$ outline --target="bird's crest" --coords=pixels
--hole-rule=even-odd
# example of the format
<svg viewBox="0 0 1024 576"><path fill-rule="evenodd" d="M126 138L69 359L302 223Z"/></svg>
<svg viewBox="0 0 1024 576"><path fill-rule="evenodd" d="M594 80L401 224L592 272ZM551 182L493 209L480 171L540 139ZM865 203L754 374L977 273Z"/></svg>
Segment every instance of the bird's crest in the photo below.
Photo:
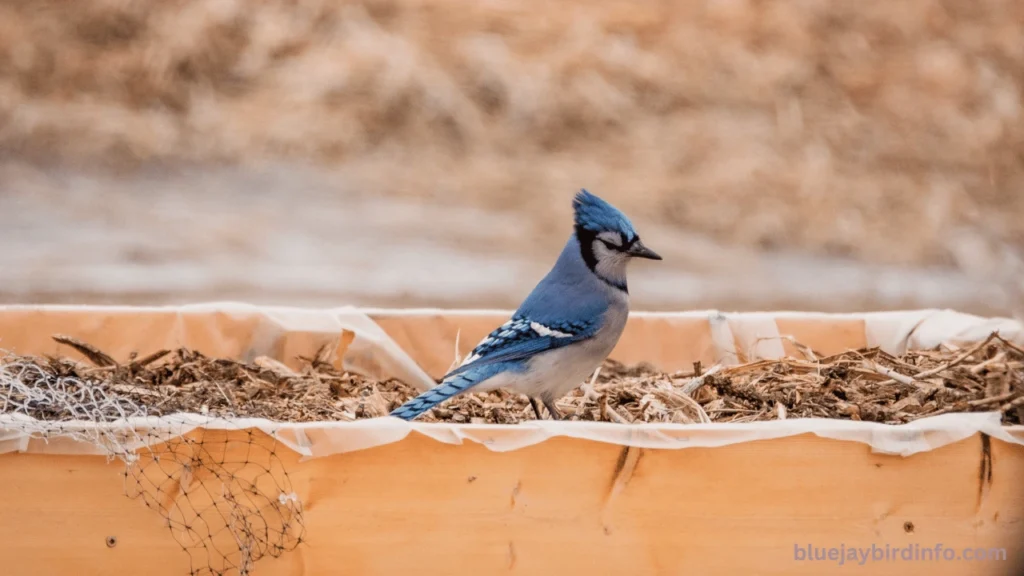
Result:
<svg viewBox="0 0 1024 576"><path fill-rule="evenodd" d="M574 219L575 225L580 228L597 233L605 231L621 232L628 238L635 237L636 233L631 222L621 211L602 199L583 188L573 199Z"/></svg>

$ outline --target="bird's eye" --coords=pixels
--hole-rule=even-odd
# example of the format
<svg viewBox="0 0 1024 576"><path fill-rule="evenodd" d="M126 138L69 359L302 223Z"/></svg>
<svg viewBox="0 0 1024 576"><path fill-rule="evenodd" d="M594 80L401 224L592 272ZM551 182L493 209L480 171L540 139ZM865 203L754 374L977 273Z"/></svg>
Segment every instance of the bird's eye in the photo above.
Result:
<svg viewBox="0 0 1024 576"><path fill-rule="evenodd" d="M621 248L603 239L598 239L610 250L618 250Z"/></svg>

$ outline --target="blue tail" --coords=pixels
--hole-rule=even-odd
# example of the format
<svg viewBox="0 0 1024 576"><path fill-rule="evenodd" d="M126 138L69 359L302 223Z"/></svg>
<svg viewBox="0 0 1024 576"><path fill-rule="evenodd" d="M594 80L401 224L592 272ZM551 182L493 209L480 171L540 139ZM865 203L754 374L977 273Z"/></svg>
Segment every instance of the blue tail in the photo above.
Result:
<svg viewBox="0 0 1024 576"><path fill-rule="evenodd" d="M406 420L411 420L452 397L462 393L503 371L509 367L500 364L486 364L462 372L441 383L440 385L421 394L392 411L390 415Z"/></svg>

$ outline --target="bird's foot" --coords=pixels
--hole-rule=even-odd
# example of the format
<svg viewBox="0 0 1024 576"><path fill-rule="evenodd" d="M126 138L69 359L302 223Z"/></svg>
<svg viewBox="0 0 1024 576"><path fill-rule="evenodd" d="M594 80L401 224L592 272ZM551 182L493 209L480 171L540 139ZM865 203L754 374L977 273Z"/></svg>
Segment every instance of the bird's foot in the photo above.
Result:
<svg viewBox="0 0 1024 576"><path fill-rule="evenodd" d="M547 399L543 399L544 404L551 416L552 420L561 420L565 418L560 411L556 406L554 401Z"/></svg>
<svg viewBox="0 0 1024 576"><path fill-rule="evenodd" d="M544 405L553 420L562 420L564 417L555 405L554 401L542 399ZM527 396L538 420L542 420L545 419L540 410L537 400L531 396Z"/></svg>
<svg viewBox="0 0 1024 576"><path fill-rule="evenodd" d="M529 395L528 399L535 413L538 420L542 420L543 416L540 411L539 407L535 398Z"/></svg>

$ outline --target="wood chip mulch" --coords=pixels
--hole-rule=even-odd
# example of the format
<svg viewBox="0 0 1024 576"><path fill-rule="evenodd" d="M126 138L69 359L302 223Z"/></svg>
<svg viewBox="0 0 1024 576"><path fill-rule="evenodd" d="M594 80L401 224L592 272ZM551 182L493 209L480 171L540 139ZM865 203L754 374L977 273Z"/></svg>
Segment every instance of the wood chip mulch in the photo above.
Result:
<svg viewBox="0 0 1024 576"><path fill-rule="evenodd" d="M646 365L628 366L606 360L598 376L560 400L557 405L569 419L629 423L656 422L744 422L803 417L851 419L896 424L950 412L1001 411L1005 425L1024 423L1024 349L993 334L987 340L965 348L950 346L893 356L878 349L853 350L825 358L800 345L801 358L758 361L738 366L702 368L698 363L690 372L665 373ZM79 351L89 362L60 357L0 356L0 412L17 412L46 421L73 420L75 412L66 406L68 395L78 398L94 397L99 393L156 416L184 412L223 416L256 417L295 422L334 420L346 421L383 416L416 393L413 389L395 380L379 382L334 369L326 347L313 358L301 358L299 371L264 356L249 363L209 357L191 349L165 350L121 364L88 344L57 335L54 339ZM511 424L537 419L524 396L502 390L456 397L420 417L420 421ZM58 385L65 393L61 401L47 402L47 395L25 394L26 390L50 390Z"/></svg>

